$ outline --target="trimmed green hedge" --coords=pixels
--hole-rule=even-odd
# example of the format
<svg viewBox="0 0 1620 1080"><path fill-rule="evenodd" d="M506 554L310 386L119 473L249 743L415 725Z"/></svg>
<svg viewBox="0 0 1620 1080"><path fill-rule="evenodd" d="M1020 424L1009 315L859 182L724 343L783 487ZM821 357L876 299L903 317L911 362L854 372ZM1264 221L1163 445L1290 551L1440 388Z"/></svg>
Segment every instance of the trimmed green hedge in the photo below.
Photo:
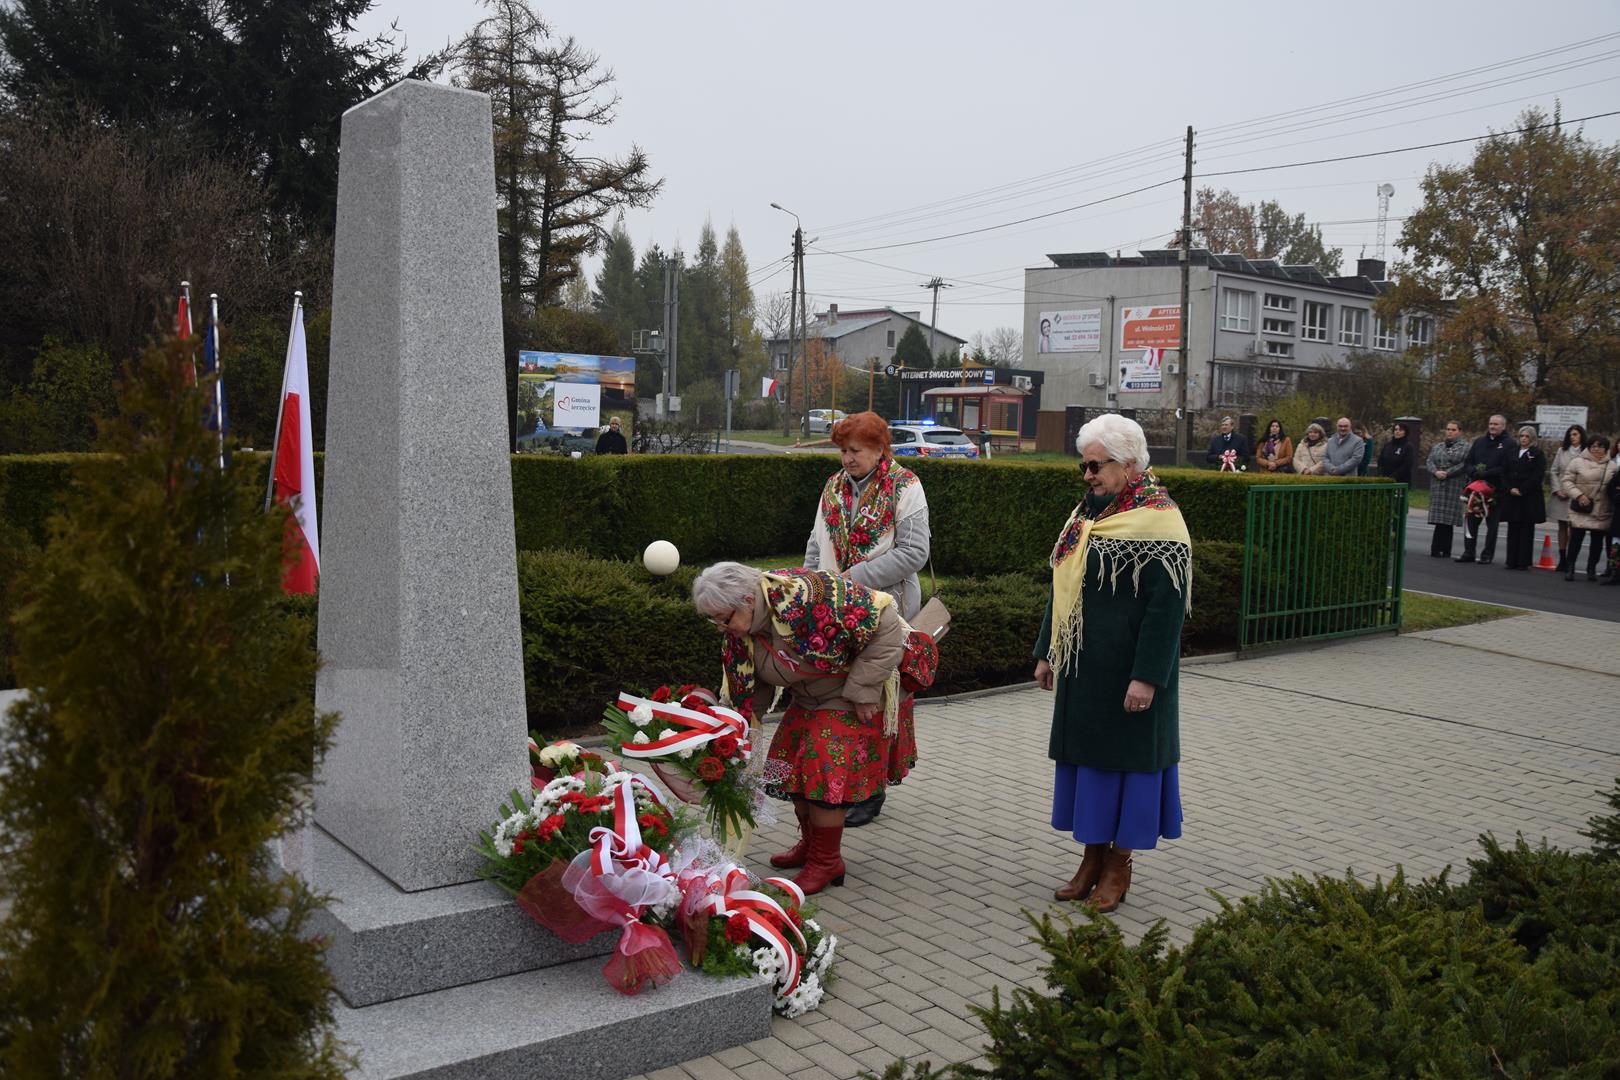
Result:
<svg viewBox="0 0 1620 1080"><path fill-rule="evenodd" d="M690 564L801 550L810 532L817 496L837 463L827 455L783 454L779 455L638 455L574 459L548 455L523 455L512 458L516 541L519 550L579 549L607 557L633 559L654 539L670 539ZM921 476L930 503L935 570L947 574L982 574L1034 569L1045 562L1057 533L1082 492L1079 471L1069 464L1020 464L954 460L907 461ZM1183 511L1195 541L1245 542L1246 485L1300 482L1301 478L1167 468L1160 474ZM74 461L95 461L90 455L0 456L5 517L43 542L46 521ZM266 470L267 453L238 455ZM317 457L317 482L322 478L324 461Z"/></svg>

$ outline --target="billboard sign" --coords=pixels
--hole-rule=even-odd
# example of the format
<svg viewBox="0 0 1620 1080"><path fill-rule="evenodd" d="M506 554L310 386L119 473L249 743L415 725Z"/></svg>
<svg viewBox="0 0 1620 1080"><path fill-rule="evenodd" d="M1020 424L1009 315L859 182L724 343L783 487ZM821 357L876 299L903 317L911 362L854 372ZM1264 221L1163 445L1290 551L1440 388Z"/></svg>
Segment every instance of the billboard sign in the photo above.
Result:
<svg viewBox="0 0 1620 1080"><path fill-rule="evenodd" d="M1538 405L1536 409L1536 423L1542 437L1556 437L1561 438L1569 426L1576 425L1586 428L1588 415L1588 406Z"/></svg>
<svg viewBox="0 0 1620 1080"><path fill-rule="evenodd" d="M546 436L576 435L604 424L603 412L634 412L635 393L635 358L610 356L522 351L517 354L518 379L517 429L519 443L535 441Z"/></svg>
<svg viewBox="0 0 1620 1080"><path fill-rule="evenodd" d="M1038 354L1075 352L1100 352L1101 308L1041 311L1038 326Z"/></svg>
<svg viewBox="0 0 1620 1080"><path fill-rule="evenodd" d="M1138 352L1148 349L1178 349L1180 344L1181 310L1179 305L1145 307L1125 307L1120 310L1120 350L1127 352Z"/></svg>
<svg viewBox="0 0 1620 1080"><path fill-rule="evenodd" d="M1121 357L1119 363L1119 379L1118 388L1120 393L1137 393L1158 392L1162 390L1161 364L1160 358L1162 350L1148 349L1139 356Z"/></svg>

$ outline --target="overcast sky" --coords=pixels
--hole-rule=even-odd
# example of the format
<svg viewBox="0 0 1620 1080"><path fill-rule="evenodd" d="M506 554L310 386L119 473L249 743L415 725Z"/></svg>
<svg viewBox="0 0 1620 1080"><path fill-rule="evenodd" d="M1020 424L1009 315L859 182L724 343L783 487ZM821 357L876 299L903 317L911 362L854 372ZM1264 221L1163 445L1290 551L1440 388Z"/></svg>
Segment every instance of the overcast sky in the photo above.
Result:
<svg viewBox="0 0 1620 1080"><path fill-rule="evenodd" d="M594 0L534 6L559 34L573 36L615 70L621 101L618 121L596 139L605 152L643 146L666 186L653 207L626 215L638 253L651 241L693 248L704 220L739 229L762 295L786 287L792 219L768 206L775 201L798 213L814 243L806 277L816 308L890 305L927 314L929 276L955 282L941 293L939 327L961 336L1020 321L1022 267L1046 265L1046 253L1162 247L1180 219L1182 142L1189 123L1198 131L1195 174L1373 152L1509 129L1523 107L1561 102L1566 119L1620 109L1620 5L1611 0L1483 0L1327 7L1290 3L1177 4L1083 3L831 0L813 5ZM1392 183L1388 258L1430 163L1465 161L1473 147L1464 144L1343 162L1195 180L1195 186L1231 187L1250 202L1271 198L1317 222L1351 267L1362 248L1374 255L1378 184ZM358 27L373 33L396 21L413 57L458 37L487 12L475 0L382 0ZM1620 141L1620 115L1586 122L1590 138ZM1088 208L1052 213L1166 180L1162 187ZM1044 214L1040 220L948 239L937 238Z"/></svg>

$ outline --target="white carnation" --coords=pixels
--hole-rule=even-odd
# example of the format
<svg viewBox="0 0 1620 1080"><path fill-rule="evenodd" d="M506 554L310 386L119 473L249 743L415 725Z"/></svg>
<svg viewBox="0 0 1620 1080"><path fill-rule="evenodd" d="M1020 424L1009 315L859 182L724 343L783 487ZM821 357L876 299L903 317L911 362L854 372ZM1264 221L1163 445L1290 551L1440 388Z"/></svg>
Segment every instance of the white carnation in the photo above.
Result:
<svg viewBox="0 0 1620 1080"><path fill-rule="evenodd" d="M545 766L555 768L578 757L581 751L579 745L569 742L550 745L541 749L539 753L540 763Z"/></svg>
<svg viewBox="0 0 1620 1080"><path fill-rule="evenodd" d="M694 748L689 745L682 748L677 752L676 756L681 759L689 759L693 756Z"/></svg>
<svg viewBox="0 0 1620 1080"><path fill-rule="evenodd" d="M628 715L632 723L639 727L644 727L654 719L653 710L646 704L639 704L632 709Z"/></svg>
<svg viewBox="0 0 1620 1080"><path fill-rule="evenodd" d="M645 745L650 743L651 739L645 731L637 731L632 740L633 744L638 745Z"/></svg>

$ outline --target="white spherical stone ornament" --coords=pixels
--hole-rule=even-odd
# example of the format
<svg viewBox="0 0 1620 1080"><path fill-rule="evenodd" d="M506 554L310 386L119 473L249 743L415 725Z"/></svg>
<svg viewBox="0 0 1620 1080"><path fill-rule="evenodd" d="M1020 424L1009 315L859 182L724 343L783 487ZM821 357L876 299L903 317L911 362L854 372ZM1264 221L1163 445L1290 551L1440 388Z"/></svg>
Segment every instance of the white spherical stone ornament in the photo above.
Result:
<svg viewBox="0 0 1620 1080"><path fill-rule="evenodd" d="M677 548L671 543L665 540L656 540L649 544L643 553L643 563L649 572L658 576L665 576L674 572L680 566L680 557Z"/></svg>

